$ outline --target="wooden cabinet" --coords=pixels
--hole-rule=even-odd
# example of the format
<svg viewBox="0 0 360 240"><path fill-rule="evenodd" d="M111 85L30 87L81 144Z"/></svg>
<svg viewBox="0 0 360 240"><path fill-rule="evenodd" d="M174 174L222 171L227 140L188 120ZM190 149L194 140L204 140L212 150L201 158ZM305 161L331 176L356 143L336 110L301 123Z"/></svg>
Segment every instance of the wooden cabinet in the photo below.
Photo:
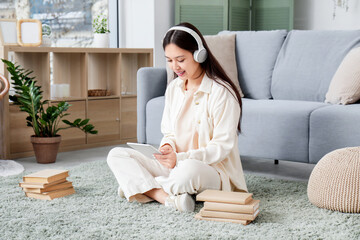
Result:
<svg viewBox="0 0 360 240"><path fill-rule="evenodd" d="M61 134L62 139L60 145L60 149L73 146L82 145L86 144L86 134L83 132L79 130L72 128L68 128L70 129L64 129L59 131L60 136ZM70 103L71 105L67 112L67 113L71 114L63 119L66 119L70 121L74 121L74 120L79 118L84 119L86 118L86 102L85 100L82 100L78 101L71 101ZM65 128L69 126L67 125L62 122L60 122L58 127ZM52 102L52 104L57 104L57 102Z"/></svg>
<svg viewBox="0 0 360 240"><path fill-rule="evenodd" d="M127 98L123 98L121 104L121 119L120 121L122 122L121 129L121 138L126 139L136 139L137 117L136 109L137 101L136 103L136 98L129 97Z"/></svg>
<svg viewBox="0 0 360 240"><path fill-rule="evenodd" d="M120 139L120 124L119 126L120 118L120 99L107 99L97 100L91 99L88 103L88 116L92 121L93 124L99 132L97 135L88 135L88 142L91 143L104 142L111 141L115 141Z"/></svg>
<svg viewBox="0 0 360 240"><path fill-rule="evenodd" d="M136 141L136 74L140 67L153 67L153 49L89 48L61 48L2 46L0 50L1 57L15 62L24 68L33 70L32 76L36 78L38 84L42 86L43 98L49 100L49 104L56 104L60 101L68 101L71 105L68 111L69 115L62 119L73 120L77 118L88 118L98 131L97 135L86 134L77 129L66 129L59 132L62 137L60 151L65 151L125 143L129 141ZM7 95L0 103L0 159L11 159L33 155L30 137L33 133L32 129L26 126L26 114L19 111L19 107L10 103ZM109 93L105 96L88 96L88 90L101 89ZM0 73L11 79L3 64L1 64ZM67 126L61 123L61 127ZM14 93L10 89L10 94Z"/></svg>

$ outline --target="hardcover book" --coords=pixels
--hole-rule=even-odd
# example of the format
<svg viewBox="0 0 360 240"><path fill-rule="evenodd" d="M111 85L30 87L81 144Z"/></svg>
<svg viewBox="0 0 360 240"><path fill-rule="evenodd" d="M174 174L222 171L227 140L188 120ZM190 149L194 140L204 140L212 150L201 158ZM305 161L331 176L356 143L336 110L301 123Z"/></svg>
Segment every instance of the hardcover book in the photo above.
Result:
<svg viewBox="0 0 360 240"><path fill-rule="evenodd" d="M20 182L19 185L20 187L27 188L44 188L61 183L66 182L66 178L64 178L59 180L58 180L54 182L48 183L30 183Z"/></svg>
<svg viewBox="0 0 360 240"><path fill-rule="evenodd" d="M27 175L23 177L23 181L26 183L49 183L68 177L68 170L48 169Z"/></svg>
<svg viewBox="0 0 360 240"><path fill-rule="evenodd" d="M26 196L29 197L44 200L51 200L53 199L62 197L76 193L73 187L70 188L62 189L49 192L43 193L37 193L25 192Z"/></svg>
<svg viewBox="0 0 360 240"><path fill-rule="evenodd" d="M249 203L245 205L239 204L224 203L214 202L204 202L204 209L207 210L213 211L241 213L253 214L259 207L260 200L256 200L252 199Z"/></svg>
<svg viewBox="0 0 360 240"><path fill-rule="evenodd" d="M207 189L196 196L196 200L198 201L219 202L223 203L242 204L248 204L252 199L252 193L238 192L229 192L217 190L213 190Z"/></svg>
<svg viewBox="0 0 360 240"><path fill-rule="evenodd" d="M196 219L202 220L213 221L226 222L230 222L239 224L246 225L250 223L250 221L244 220L231 219L221 218L204 217L199 214L201 213L197 213L195 216Z"/></svg>
<svg viewBox="0 0 360 240"><path fill-rule="evenodd" d="M200 211L200 215L204 217L223 218L228 219L247 220L252 221L256 218L259 213L259 210L256 210L255 213L251 214L236 213L228 212L224 212L214 211L204 210L203 207Z"/></svg>
<svg viewBox="0 0 360 240"><path fill-rule="evenodd" d="M24 186L23 191L27 192L38 193L43 193L52 191L56 190L69 188L72 187L72 182L69 182L67 181L62 183L53 185L43 188L29 188L25 187Z"/></svg>

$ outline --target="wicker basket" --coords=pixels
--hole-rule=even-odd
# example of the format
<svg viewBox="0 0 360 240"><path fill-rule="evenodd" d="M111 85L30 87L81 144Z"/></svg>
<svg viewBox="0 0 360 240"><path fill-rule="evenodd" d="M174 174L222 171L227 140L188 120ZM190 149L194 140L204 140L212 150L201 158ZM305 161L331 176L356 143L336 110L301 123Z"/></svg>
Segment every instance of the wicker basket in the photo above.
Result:
<svg viewBox="0 0 360 240"><path fill-rule="evenodd" d="M91 89L89 90L88 91L88 96L110 96L111 94L109 90L103 89Z"/></svg>

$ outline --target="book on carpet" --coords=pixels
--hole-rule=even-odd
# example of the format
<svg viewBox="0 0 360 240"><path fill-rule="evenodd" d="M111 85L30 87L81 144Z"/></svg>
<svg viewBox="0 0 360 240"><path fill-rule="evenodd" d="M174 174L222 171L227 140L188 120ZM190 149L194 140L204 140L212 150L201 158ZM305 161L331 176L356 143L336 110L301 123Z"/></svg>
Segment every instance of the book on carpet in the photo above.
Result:
<svg viewBox="0 0 360 240"><path fill-rule="evenodd" d="M204 217L199 214L201 213L197 213L195 216L196 219L202 220L213 221L226 222L230 222L244 225L248 225L250 222L251 221L244 220L232 219L220 218Z"/></svg>
<svg viewBox="0 0 360 240"><path fill-rule="evenodd" d="M68 177L68 170L49 169L45 169L47 170L44 170L27 175L23 177L23 180L26 184L26 182L31 183L49 183Z"/></svg>
<svg viewBox="0 0 360 240"><path fill-rule="evenodd" d="M228 192L224 191L207 189L196 196L196 200L198 201L217 202L225 203L242 204L248 204L252 199L252 193L240 192Z"/></svg>
<svg viewBox="0 0 360 240"><path fill-rule="evenodd" d="M56 190L69 188L72 187L72 182L67 181L57 184L53 185L43 188L33 188L23 187L23 191L25 192L40 193L48 192Z"/></svg>
<svg viewBox="0 0 360 240"><path fill-rule="evenodd" d="M28 197L45 200L51 200L53 199L62 197L76 193L73 187L69 187L71 188L61 189L57 190L43 193L39 193L25 192L26 196Z"/></svg>
<svg viewBox="0 0 360 240"><path fill-rule="evenodd" d="M258 200L252 199L249 203L245 205L241 204L222 203L218 202L204 202L204 210L216 211L227 212L242 213L253 214L257 209L258 211L259 207L260 200Z"/></svg>
<svg viewBox="0 0 360 240"><path fill-rule="evenodd" d="M33 183L21 182L20 181L19 186L25 188L23 187L28 188L44 188L58 184L62 183L66 181L66 178L62 178L62 179L49 183Z"/></svg>
<svg viewBox="0 0 360 240"><path fill-rule="evenodd" d="M200 215L203 217L221 218L228 219L247 220L252 221L256 218L259 213L259 209L254 212L256 213L250 214L236 213L230 212L226 212L214 211L204 210L203 207L200 211Z"/></svg>

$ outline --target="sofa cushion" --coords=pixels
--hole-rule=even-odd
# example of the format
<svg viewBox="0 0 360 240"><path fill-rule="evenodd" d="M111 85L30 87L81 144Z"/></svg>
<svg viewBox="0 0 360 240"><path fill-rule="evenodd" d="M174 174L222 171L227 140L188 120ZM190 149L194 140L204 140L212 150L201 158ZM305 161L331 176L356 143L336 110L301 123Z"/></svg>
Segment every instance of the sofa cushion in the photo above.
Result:
<svg viewBox="0 0 360 240"><path fill-rule="evenodd" d="M309 150L308 152L309 130L309 120L311 111L328 105L324 103L300 101L272 100L259 100L243 99L243 115L241 124L242 132L239 136L239 149L241 155L252 157L259 157L286 160L291 160L301 162L308 162Z"/></svg>
<svg viewBox="0 0 360 240"><path fill-rule="evenodd" d="M230 34L228 35L222 35L204 36L205 40L214 56L219 62L222 67L228 76L233 82L238 89L242 98L244 95L239 84L238 74L236 61L235 48L235 34Z"/></svg>
<svg viewBox="0 0 360 240"><path fill-rule="evenodd" d="M259 99L269 99L272 97L270 92L271 80L276 59L287 34L287 30L277 30L273 31L238 31L236 32L224 31L219 34L223 34L236 33L236 55L238 71L238 76L241 88L246 98Z"/></svg>
<svg viewBox="0 0 360 240"><path fill-rule="evenodd" d="M346 56L340 65L331 81L328 92L327 91L325 102L335 104L345 104L343 105L354 103L360 99L360 46L351 50Z"/></svg>
<svg viewBox="0 0 360 240"><path fill-rule="evenodd" d="M236 62L235 51L235 34L229 34L227 35L210 35L204 36L206 42L210 50L217 60L228 76L233 82L239 91L241 97L245 96L244 95L239 84L238 74ZM170 69L168 64L166 64L167 74L168 83L174 79L176 75L174 75L174 70Z"/></svg>
<svg viewBox="0 0 360 240"><path fill-rule="evenodd" d="M332 78L336 70L348 52L353 48L360 44L360 30L313 31L292 30L288 35L282 47L277 60L273 74L271 89L271 93L274 99L317 101L324 102L326 93L327 92Z"/></svg>
<svg viewBox="0 0 360 240"><path fill-rule="evenodd" d="M157 145L159 145L163 136L161 132L161 123L165 102L165 98L166 97L162 96L161 97L157 97L150 100L146 105L146 143Z"/></svg>
<svg viewBox="0 0 360 240"><path fill-rule="evenodd" d="M317 109L312 113L310 120L310 134L309 159L310 163L317 163L323 156L332 151L340 148L360 146L360 104L353 104L351 105L329 105L323 108Z"/></svg>

